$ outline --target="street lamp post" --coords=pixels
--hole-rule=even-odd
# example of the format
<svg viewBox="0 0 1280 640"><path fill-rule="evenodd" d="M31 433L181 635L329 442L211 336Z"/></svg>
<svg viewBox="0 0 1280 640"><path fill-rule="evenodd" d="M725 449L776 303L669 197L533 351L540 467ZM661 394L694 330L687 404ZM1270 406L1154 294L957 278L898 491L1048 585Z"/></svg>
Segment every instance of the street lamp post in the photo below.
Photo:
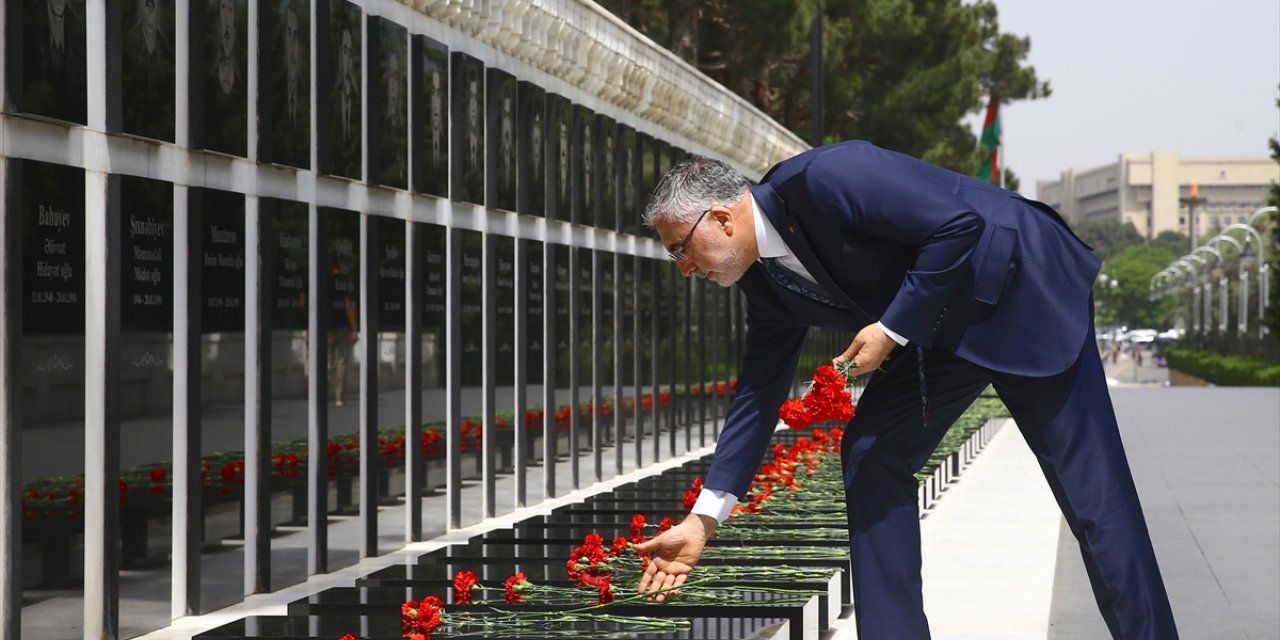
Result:
<svg viewBox="0 0 1280 640"><path fill-rule="evenodd" d="M1225 334L1229 325L1229 279L1222 268L1226 265L1220 260L1215 269L1219 276L1219 285L1222 291L1220 298L1219 332ZM1244 245L1234 238L1225 234L1220 234L1209 240L1208 244L1218 246L1222 242L1227 242L1235 248L1239 257L1244 255ZM1241 333L1237 322L1237 334Z"/></svg>
<svg viewBox="0 0 1280 640"><path fill-rule="evenodd" d="M1203 274L1205 283L1204 310L1204 323L1207 332L1210 327L1214 326L1213 319L1213 280L1222 278L1223 271L1223 261L1221 252L1215 248L1207 245L1203 245L1194 249L1193 254L1205 251L1214 254L1215 260L1211 265L1206 261L1204 265L1205 269ZM1226 295L1225 291L1220 295Z"/></svg>
<svg viewBox="0 0 1280 640"><path fill-rule="evenodd" d="M1258 232L1259 248L1259 303L1258 312L1259 338L1264 337L1268 331L1266 324L1262 321L1268 301L1270 264L1266 260L1263 240ZM1256 222L1267 216L1280 216L1280 208L1273 206L1269 206L1258 209L1250 216L1247 226L1256 233L1253 228Z"/></svg>

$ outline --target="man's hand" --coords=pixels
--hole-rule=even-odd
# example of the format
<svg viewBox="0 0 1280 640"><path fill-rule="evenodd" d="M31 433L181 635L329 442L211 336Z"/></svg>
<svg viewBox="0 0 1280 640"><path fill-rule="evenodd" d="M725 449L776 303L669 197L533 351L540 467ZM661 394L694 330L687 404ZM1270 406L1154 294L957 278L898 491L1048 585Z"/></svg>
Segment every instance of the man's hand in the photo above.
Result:
<svg viewBox="0 0 1280 640"><path fill-rule="evenodd" d="M650 540L635 546L635 550L652 555L638 586L638 592L651 594L650 599L660 602L677 594L676 590L664 591L677 588L687 580L689 574L700 559L707 541L711 539L718 522L711 516L690 514L679 524Z"/></svg>
<svg viewBox="0 0 1280 640"><path fill-rule="evenodd" d="M898 344L874 323L860 330L846 351L832 360L832 364L837 366L846 361L853 361L858 365L847 370L849 377L856 377L877 370Z"/></svg>

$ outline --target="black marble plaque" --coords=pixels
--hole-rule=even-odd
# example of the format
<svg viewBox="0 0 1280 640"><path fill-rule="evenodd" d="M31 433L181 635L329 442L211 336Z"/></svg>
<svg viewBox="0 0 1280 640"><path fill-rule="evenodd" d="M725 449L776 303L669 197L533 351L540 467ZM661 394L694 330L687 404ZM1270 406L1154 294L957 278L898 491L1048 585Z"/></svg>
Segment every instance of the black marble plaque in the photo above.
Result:
<svg viewBox="0 0 1280 640"><path fill-rule="evenodd" d="M359 180L362 176L362 96L361 65L362 36L360 9L356 5L341 0L330 3L322 2L317 4L317 51L325 52L319 55L318 77L319 162L322 173Z"/></svg>
<svg viewBox="0 0 1280 640"><path fill-rule="evenodd" d="M21 264L23 283L23 334L28 335L75 335L84 333L84 290L85 220L84 173L80 169L24 160L11 160L11 203L21 217Z"/></svg>
<svg viewBox="0 0 1280 640"><path fill-rule="evenodd" d="M189 213L200 224L191 231L201 233L201 249L198 259L202 291L202 333L236 333L244 331L244 279L245 253L244 232L245 228L244 195L234 193L193 187L190 191Z"/></svg>
<svg viewBox="0 0 1280 640"><path fill-rule="evenodd" d="M444 347L446 338L448 269L447 264L447 229L442 226L418 222L422 229L422 247L420 253L423 265L422 301L422 325L423 343L432 348L423 350L424 388L442 387L446 379L446 361Z"/></svg>
<svg viewBox="0 0 1280 640"><path fill-rule="evenodd" d="M637 134L639 150L638 155L641 167L640 168L641 191L647 196L652 193L657 184L659 177L657 171L656 140L647 134Z"/></svg>
<svg viewBox="0 0 1280 640"><path fill-rule="evenodd" d="M619 214L618 229L623 232L637 235L641 234L641 208L647 203L641 202L641 197L645 194L640 186L641 176L636 131L624 125L620 125L617 135L619 148L618 159L617 188L619 196Z"/></svg>
<svg viewBox="0 0 1280 640"><path fill-rule="evenodd" d="M331 333L359 333L360 267L360 213L340 209L320 207L321 224L324 231L325 259L330 275L327 327Z"/></svg>
<svg viewBox="0 0 1280 640"><path fill-rule="evenodd" d="M516 207L516 145L517 111L516 80L511 74L491 68L486 70L487 88L487 103L486 170L488 175L486 203L489 207L514 211Z"/></svg>
<svg viewBox="0 0 1280 640"><path fill-rule="evenodd" d="M596 129L596 116L591 110L575 104L570 144L571 174L570 179L573 192L571 222L578 224L595 225L598 200L596 173L597 154L595 133Z"/></svg>
<svg viewBox="0 0 1280 640"><path fill-rule="evenodd" d="M495 255L494 311L495 309L494 328L495 365L494 380L499 386L514 385L515 325L515 273L514 252L515 240L509 237L499 236L492 241Z"/></svg>
<svg viewBox="0 0 1280 640"><path fill-rule="evenodd" d="M405 275L406 271L404 221L387 218L378 218L374 221L378 227L377 259L379 271L378 275L379 281L378 295L380 306L378 321L379 331L390 332L402 332L405 326Z"/></svg>
<svg viewBox="0 0 1280 640"><path fill-rule="evenodd" d="M451 118L454 124L453 128L452 185L451 193L454 200L484 205L484 66L480 60L465 54L455 52L451 54L452 64Z"/></svg>
<svg viewBox="0 0 1280 640"><path fill-rule="evenodd" d="M571 383L570 366L572 356L571 343L571 313L570 299L573 294L569 257L570 248L562 245L553 245L555 270L554 280L557 304L555 308L555 325L556 377L555 384L558 389L568 389Z"/></svg>
<svg viewBox="0 0 1280 640"><path fill-rule="evenodd" d="M484 366L483 351L483 235L479 232L461 231L461 287L462 383L463 387L477 387L482 383Z"/></svg>
<svg viewBox="0 0 1280 640"><path fill-rule="evenodd" d="M570 222L572 197L570 173L572 169L571 154L571 134L573 127L573 106L567 99L551 93L547 98L548 128L546 142L548 146L547 163L546 169L548 173L547 187L549 194L546 214L548 218Z"/></svg>
<svg viewBox="0 0 1280 640"><path fill-rule="evenodd" d="M517 209L520 213L537 216L543 216L546 210L547 160L547 121L546 95L543 89L527 81L520 81L517 87L518 112L519 116L517 151L519 166L517 174Z"/></svg>
<svg viewBox="0 0 1280 640"><path fill-rule="evenodd" d="M175 9L173 0L123 0L122 75L123 79L122 128L124 132L170 142L174 140L175 57Z"/></svg>
<svg viewBox="0 0 1280 640"><path fill-rule="evenodd" d="M597 150L595 156L597 160L594 168L599 201L595 226L606 229L614 230L618 229L618 153L618 126L612 119L598 114L596 125L596 138Z"/></svg>
<svg viewBox="0 0 1280 640"><path fill-rule="evenodd" d="M426 37L414 35L412 41L413 52L414 134L412 138L413 168L413 189L417 192L444 197L448 196L449 180L449 90L449 51L444 45Z"/></svg>
<svg viewBox="0 0 1280 640"><path fill-rule="evenodd" d="M655 152L657 164L656 169L656 180L660 180L672 166L671 155L671 146L667 143L659 140L655 142Z"/></svg>
<svg viewBox="0 0 1280 640"><path fill-rule="evenodd" d="M368 21L370 60L368 81L370 96L369 138L370 142L369 167L371 180L379 184L399 188L407 188L408 176L408 36L405 28L387 19L371 16Z"/></svg>
<svg viewBox="0 0 1280 640"><path fill-rule="evenodd" d="M259 4L259 30L261 63L258 77L259 139L259 156L262 161L306 169L310 166L311 21L309 3L305 0L262 0Z"/></svg>
<svg viewBox="0 0 1280 640"><path fill-rule="evenodd" d="M604 385L611 385L614 380L614 368L615 356L614 352L615 286L615 273L614 254L598 252L597 256L599 272L598 279L599 287L597 301L600 321L595 332L598 363L600 378L597 382ZM612 391L606 391L606 395L611 395Z"/></svg>
<svg viewBox="0 0 1280 640"><path fill-rule="evenodd" d="M639 335L636 330L636 310L637 280L636 265L638 261L631 256L621 256L618 277L620 283L618 294L621 298L621 333L615 338L621 345L621 383L628 385L635 384L635 356ZM633 390L624 389L624 394L631 395Z"/></svg>
<svg viewBox="0 0 1280 640"><path fill-rule="evenodd" d="M525 342L516 348L523 348L526 355L526 380L528 384L540 384L543 380L544 360L543 332L545 307L543 290L544 284L544 251L542 243L534 241L522 241L527 243L525 271L526 277Z"/></svg>
<svg viewBox="0 0 1280 640"><path fill-rule="evenodd" d="M84 0L10 0L5 3L6 19L6 33L7 83L11 101L16 111L82 124L86 124L86 41Z"/></svg>
<svg viewBox="0 0 1280 640"><path fill-rule="evenodd" d="M190 114L192 146L239 156L245 156L247 143L247 0L195 0L190 7L192 41L190 52Z"/></svg>
<svg viewBox="0 0 1280 640"><path fill-rule="evenodd" d="M308 316L307 299L309 287L309 224L308 205L302 203L263 197L260 201L261 214L268 223L270 232L262 241L271 243L272 266L270 288L272 330L303 331L308 330Z"/></svg>
<svg viewBox="0 0 1280 640"><path fill-rule="evenodd" d="M121 314L121 331L126 333L167 332L172 330L173 318L173 189L171 184L147 179L121 176Z"/></svg>
<svg viewBox="0 0 1280 640"><path fill-rule="evenodd" d="M588 249L573 248L577 255L577 263L575 293L578 299L578 310L577 357L580 374L578 384L586 388L591 385L593 365L593 348L594 326L593 320L595 291L593 280L593 251Z"/></svg>

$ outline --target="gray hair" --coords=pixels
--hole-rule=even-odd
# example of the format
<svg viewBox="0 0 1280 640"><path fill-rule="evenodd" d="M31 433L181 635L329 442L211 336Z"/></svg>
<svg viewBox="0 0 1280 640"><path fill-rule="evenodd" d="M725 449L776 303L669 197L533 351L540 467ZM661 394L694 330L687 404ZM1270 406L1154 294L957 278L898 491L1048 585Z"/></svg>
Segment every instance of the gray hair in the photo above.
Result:
<svg viewBox="0 0 1280 640"><path fill-rule="evenodd" d="M674 222L693 222L703 211L717 205L730 206L737 203L749 187L749 182L744 176L725 162L692 154L668 171L656 186L643 215L643 224L652 229L659 219Z"/></svg>

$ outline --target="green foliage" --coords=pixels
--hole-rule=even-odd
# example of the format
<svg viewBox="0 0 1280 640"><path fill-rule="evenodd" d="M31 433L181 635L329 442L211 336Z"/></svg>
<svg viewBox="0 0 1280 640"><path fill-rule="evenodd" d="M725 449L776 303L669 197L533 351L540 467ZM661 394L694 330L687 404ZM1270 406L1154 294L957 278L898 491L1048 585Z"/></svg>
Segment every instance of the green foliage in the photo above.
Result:
<svg viewBox="0 0 1280 640"><path fill-rule="evenodd" d="M1276 282L1280 277L1280 213L1270 215L1270 245L1267 249L1273 282L1269 292L1267 309L1263 322L1272 334L1280 336L1280 282ZM1280 207L1280 183L1273 181L1268 192L1266 199L1266 205ZM1280 164L1280 139L1270 138L1268 142L1273 160ZM1277 107L1280 107L1280 99L1277 99Z"/></svg>
<svg viewBox="0 0 1280 640"><path fill-rule="evenodd" d="M1176 256L1184 255L1189 249L1189 240L1186 234L1171 230L1166 230L1159 233L1150 243L1151 245L1168 251Z"/></svg>
<svg viewBox="0 0 1280 640"><path fill-rule="evenodd" d="M1097 221L1076 221L1070 223L1072 229L1081 239L1094 248L1096 254L1105 262L1118 252L1128 247L1144 243L1144 238L1131 223L1114 220L1099 220ZM1177 253L1174 258L1183 254Z"/></svg>
<svg viewBox="0 0 1280 640"><path fill-rule="evenodd" d="M1094 295L1100 320L1104 324L1122 324L1132 327L1162 328L1167 326L1172 300L1168 298L1155 301L1149 300L1150 282L1154 275L1176 259L1177 255L1163 248L1142 244L1126 246L1105 262L1103 268L1109 279L1120 283L1114 287L1103 287L1100 279L1094 283Z"/></svg>
<svg viewBox="0 0 1280 640"><path fill-rule="evenodd" d="M989 0L967 3L960 0L824 0L825 143L857 137L970 175L976 171L979 161L976 135L961 120L968 114L982 111L986 96L994 92L1003 104L1047 96L1051 90L1025 62L1031 40L1000 32L996 5ZM816 0L709 0L698 5L697 66L806 140L810 129L809 27L820 3ZM670 15L687 15L689 0L625 2L621 0L606 0L601 4L663 46L670 46Z"/></svg>
<svg viewBox="0 0 1280 640"><path fill-rule="evenodd" d="M1280 386L1280 365L1267 365L1263 360L1231 355L1224 355L1182 347L1170 347L1166 352L1169 368L1187 373L1217 385L1240 386Z"/></svg>

